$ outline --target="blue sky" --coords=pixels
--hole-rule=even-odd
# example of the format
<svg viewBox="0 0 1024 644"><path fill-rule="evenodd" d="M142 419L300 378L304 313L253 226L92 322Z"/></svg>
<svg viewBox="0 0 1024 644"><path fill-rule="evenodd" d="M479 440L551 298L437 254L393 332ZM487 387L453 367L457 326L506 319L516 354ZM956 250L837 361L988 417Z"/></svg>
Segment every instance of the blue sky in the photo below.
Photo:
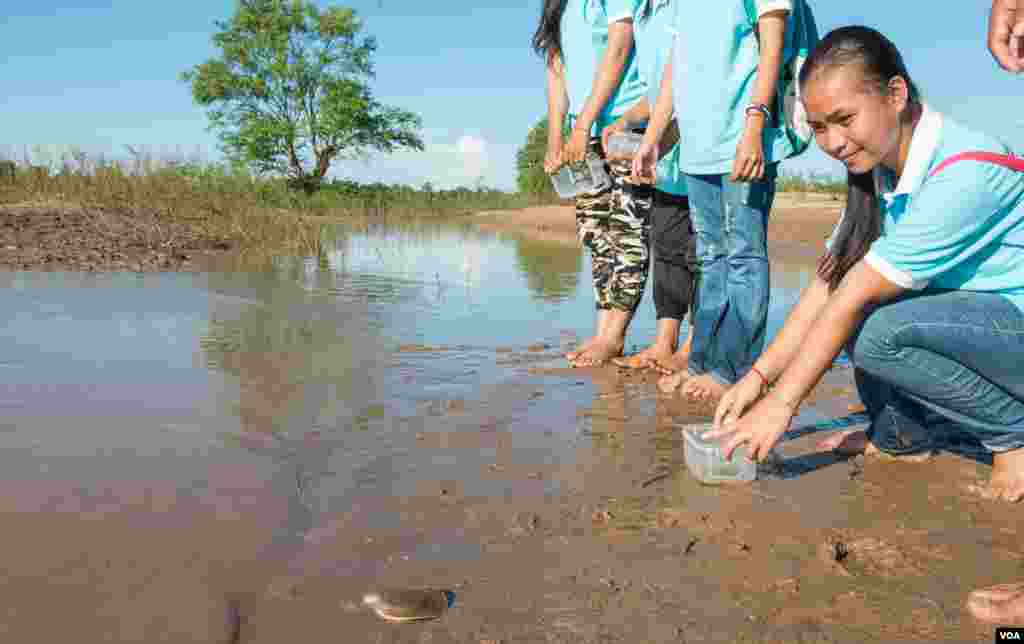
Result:
<svg viewBox="0 0 1024 644"><path fill-rule="evenodd" d="M26 152L42 161L74 146L94 154L125 155L125 145L141 146L153 156L220 158L203 111L192 104L187 85L177 82L178 73L216 54L210 42L215 20L229 18L234 4L229 0L106 0L34 0L30 2L4 2L0 10L0 38L6 54L0 64L0 154L21 158ZM416 0L352 0L344 4L357 10L378 42L375 89L379 100L420 114L427 151L335 165L335 176L419 185L428 180L440 186L483 184L509 189L515 184L514 155L530 126L545 113L543 67L529 47L541 0L422 1ZM1013 77L997 69L984 47L987 1L930 3L887 0L811 0L822 31L853 22L870 25L888 34L903 51L911 71L931 104L965 122L999 135L1024 151L1024 76ZM815 150L783 165L785 170L839 173L838 166Z"/></svg>

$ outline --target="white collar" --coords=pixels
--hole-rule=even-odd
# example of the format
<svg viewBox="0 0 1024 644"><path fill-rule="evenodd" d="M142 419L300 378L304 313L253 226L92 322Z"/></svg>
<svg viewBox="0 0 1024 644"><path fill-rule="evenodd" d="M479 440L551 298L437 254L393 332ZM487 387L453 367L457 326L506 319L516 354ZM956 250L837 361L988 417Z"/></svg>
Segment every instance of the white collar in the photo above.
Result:
<svg viewBox="0 0 1024 644"><path fill-rule="evenodd" d="M879 195L888 202L898 196L911 194L920 188L933 162L940 143L943 121L942 115L923 103L921 117L913 133L904 170L895 188L891 188L893 175L893 171L886 171L880 164L875 174L876 188Z"/></svg>

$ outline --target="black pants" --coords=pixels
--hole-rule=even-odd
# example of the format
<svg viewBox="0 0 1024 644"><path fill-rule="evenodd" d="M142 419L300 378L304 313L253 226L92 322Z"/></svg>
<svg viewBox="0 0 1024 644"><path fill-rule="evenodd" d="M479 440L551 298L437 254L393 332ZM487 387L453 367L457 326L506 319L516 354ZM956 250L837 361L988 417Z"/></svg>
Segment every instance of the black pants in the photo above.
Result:
<svg viewBox="0 0 1024 644"><path fill-rule="evenodd" d="M657 318L683 320L695 305L698 265L696 251L696 235L692 225L688 198L655 190L651 215L650 241L653 254L653 289Z"/></svg>

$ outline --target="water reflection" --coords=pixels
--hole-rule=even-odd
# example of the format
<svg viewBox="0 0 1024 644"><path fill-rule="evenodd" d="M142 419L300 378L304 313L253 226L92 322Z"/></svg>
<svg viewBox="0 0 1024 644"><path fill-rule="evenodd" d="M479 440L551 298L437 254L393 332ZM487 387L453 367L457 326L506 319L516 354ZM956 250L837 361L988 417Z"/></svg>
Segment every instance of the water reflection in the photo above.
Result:
<svg viewBox="0 0 1024 644"><path fill-rule="evenodd" d="M583 252L578 246L567 246L562 243L522 238L515 241L516 261L526 280L527 286L536 297L543 299L560 300L568 298L576 291L582 266Z"/></svg>

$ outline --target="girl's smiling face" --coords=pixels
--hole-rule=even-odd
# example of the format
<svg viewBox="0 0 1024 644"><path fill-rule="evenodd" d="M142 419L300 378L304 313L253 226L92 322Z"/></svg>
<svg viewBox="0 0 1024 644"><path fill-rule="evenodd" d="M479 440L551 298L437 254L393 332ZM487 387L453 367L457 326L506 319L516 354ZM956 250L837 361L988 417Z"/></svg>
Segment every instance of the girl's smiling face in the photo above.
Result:
<svg viewBox="0 0 1024 644"><path fill-rule="evenodd" d="M803 102L818 145L828 155L842 162L851 173L860 174L870 172L880 163L898 172L901 134L901 118L909 102L909 87L902 77L896 76L889 80L883 89L865 77L860 64L848 64L823 69L810 78L803 89Z"/></svg>

